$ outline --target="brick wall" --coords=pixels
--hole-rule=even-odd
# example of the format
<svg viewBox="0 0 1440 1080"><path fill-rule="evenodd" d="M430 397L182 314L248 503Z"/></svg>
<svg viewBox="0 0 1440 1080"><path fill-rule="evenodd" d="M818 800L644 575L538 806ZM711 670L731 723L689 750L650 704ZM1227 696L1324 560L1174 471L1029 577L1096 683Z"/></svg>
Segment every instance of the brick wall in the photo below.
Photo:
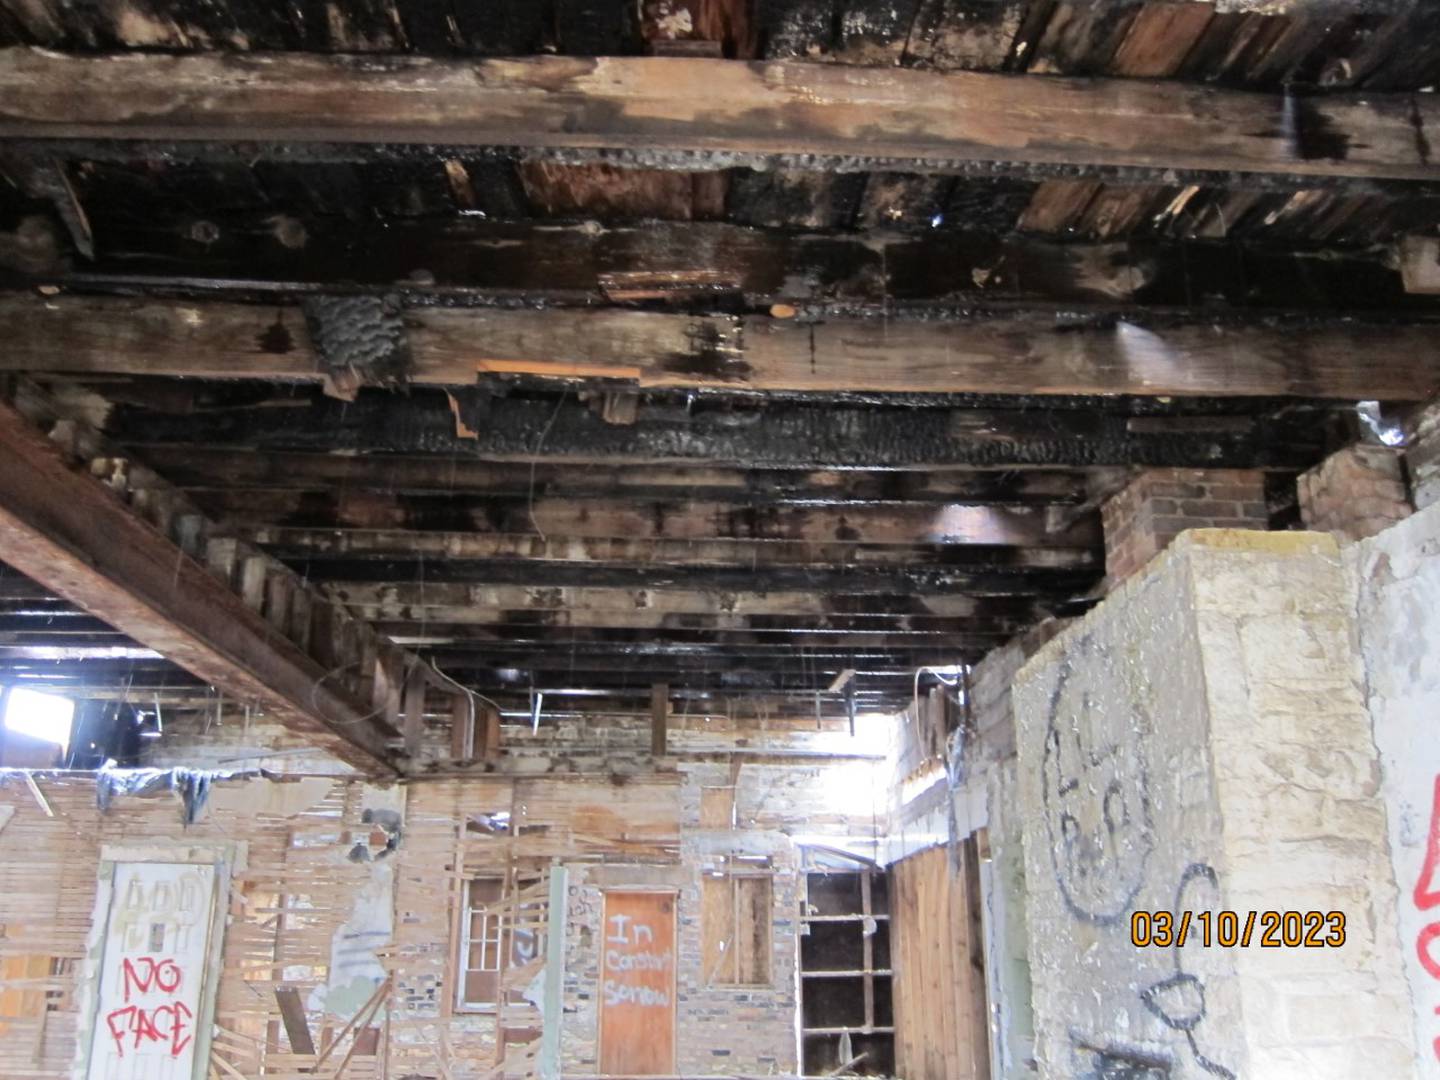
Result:
<svg viewBox="0 0 1440 1080"><path fill-rule="evenodd" d="M1128 486L1101 506L1106 548L1107 579L1112 586L1129 577L1167 547L1184 530L1198 528L1268 529L1268 520L1263 473L1257 470L1146 469L1138 473Z"/></svg>
<svg viewBox="0 0 1440 1080"><path fill-rule="evenodd" d="M1301 516L1307 529L1334 534L1343 541L1357 541L1374 535L1409 516L1411 507L1400 451L1380 445L1357 444L1341 450L1298 478L1297 487Z"/></svg>

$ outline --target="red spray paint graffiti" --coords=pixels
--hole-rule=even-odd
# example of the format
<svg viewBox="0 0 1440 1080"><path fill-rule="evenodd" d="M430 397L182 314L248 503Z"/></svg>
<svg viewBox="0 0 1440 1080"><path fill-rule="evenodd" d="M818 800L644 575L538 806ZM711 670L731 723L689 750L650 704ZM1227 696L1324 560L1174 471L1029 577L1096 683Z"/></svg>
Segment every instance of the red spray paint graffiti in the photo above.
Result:
<svg viewBox="0 0 1440 1080"><path fill-rule="evenodd" d="M178 1057L192 1041L191 1011L182 1001L172 1000L164 1004L148 1006L131 1003L132 995L141 996L156 992L168 995L176 993L183 980L183 972L173 959L147 957L123 959L121 974L125 1006L110 1011L104 1019L115 1043L117 1056L124 1058L126 1048L136 1051L150 1044L161 1044L172 1057Z"/></svg>
<svg viewBox="0 0 1440 1080"><path fill-rule="evenodd" d="M1434 786L1431 814L1424 861L1413 891L1413 900L1417 910L1425 912L1440 904L1440 776L1436 776ZM1434 921L1423 927L1417 936L1415 945L1418 960L1422 967L1433 979L1440 981L1440 964L1430 948L1440 934L1440 921ZM1440 1036L1431 1043L1434 1054L1440 1060ZM1440 1008L1435 1011L1440 1016Z"/></svg>

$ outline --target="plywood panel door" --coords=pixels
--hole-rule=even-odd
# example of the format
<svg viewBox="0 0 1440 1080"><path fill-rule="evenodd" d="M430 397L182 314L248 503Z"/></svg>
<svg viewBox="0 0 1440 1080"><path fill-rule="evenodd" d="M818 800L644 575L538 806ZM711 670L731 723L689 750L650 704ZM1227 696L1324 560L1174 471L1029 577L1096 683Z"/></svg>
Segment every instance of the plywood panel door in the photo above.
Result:
<svg viewBox="0 0 1440 1080"><path fill-rule="evenodd" d="M676 897L675 893L614 891L605 893L599 1032L601 1074L624 1076L673 1075L676 1070L675 1034L676 1030Z"/></svg>
<svg viewBox="0 0 1440 1080"><path fill-rule="evenodd" d="M96 1014L87 1074L89 1080L190 1080L195 1074L196 1036L202 1010L201 996L214 916L215 869L212 865L150 862L116 862L105 925Z"/></svg>

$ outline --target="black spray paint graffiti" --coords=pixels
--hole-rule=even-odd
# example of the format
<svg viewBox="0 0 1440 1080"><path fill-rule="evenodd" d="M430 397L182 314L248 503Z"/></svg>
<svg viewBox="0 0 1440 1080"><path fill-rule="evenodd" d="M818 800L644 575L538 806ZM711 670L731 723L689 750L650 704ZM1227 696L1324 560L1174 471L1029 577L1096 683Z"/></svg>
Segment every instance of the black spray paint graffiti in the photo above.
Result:
<svg viewBox="0 0 1440 1080"><path fill-rule="evenodd" d="M1114 678L1107 664L1097 663L1092 639L1086 635L1063 662L1049 704L1042 770L1042 797L1055 878L1068 909L1079 919L1098 924L1114 924L1126 915L1143 884L1154 840L1143 741L1136 731L1149 731L1149 722L1136 706L1110 709L1096 708L1092 690L1100 692L1096 680Z"/></svg>
<svg viewBox="0 0 1440 1080"><path fill-rule="evenodd" d="M1079 1065L1078 1080L1168 1080L1172 1075L1173 1062L1142 1049L1111 1044L1097 1046L1072 1031L1071 1040L1075 1058Z"/></svg>
<svg viewBox="0 0 1440 1080"><path fill-rule="evenodd" d="M1186 970L1182 945L1174 945L1175 972L1140 992L1140 999L1146 1008L1169 1028L1183 1033L1196 1064L1207 1073L1226 1080L1237 1080L1236 1073L1206 1056L1200 1049L1201 1030L1207 1015L1206 985L1199 975ZM1182 874L1172 910L1176 912L1216 911L1222 906L1217 872L1210 865L1193 862Z"/></svg>
<svg viewBox="0 0 1440 1080"><path fill-rule="evenodd" d="M1144 1007L1170 1030L1182 1033L1190 1055L1198 1069L1223 1080L1239 1080L1235 1072L1206 1055L1201 1048L1207 1016L1206 983L1200 975L1186 969L1182 947L1174 947L1174 971L1138 993ZM1077 1064L1076 1075L1084 1080L1169 1080L1177 1067L1168 1052L1150 1047L1128 1046L1070 1031L1071 1050ZM1172 911L1216 911L1221 905L1217 872L1207 864L1193 863L1182 873Z"/></svg>

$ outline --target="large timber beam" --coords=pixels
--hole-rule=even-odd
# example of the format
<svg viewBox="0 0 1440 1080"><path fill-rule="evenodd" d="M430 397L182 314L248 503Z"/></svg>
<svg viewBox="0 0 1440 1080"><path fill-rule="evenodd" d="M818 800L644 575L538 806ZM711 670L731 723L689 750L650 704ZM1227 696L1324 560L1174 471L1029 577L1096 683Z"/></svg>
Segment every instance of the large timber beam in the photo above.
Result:
<svg viewBox="0 0 1440 1080"><path fill-rule="evenodd" d="M0 51L0 137L326 144L427 144L624 152L653 163L665 150L730 163L773 161L776 156L846 158L862 169L895 162L942 170L1001 164L1205 173L1235 172L1322 178L1440 179L1429 152L1440 130L1440 106L1426 95L1343 94L1309 97L1246 92L1145 80L1061 79L782 62L745 62L695 58L535 58L471 61L392 56L381 63L359 57L253 53L72 55L18 47Z"/></svg>
<svg viewBox="0 0 1440 1080"><path fill-rule="evenodd" d="M137 219L92 193L85 203L95 232L96 257L79 262L64 260L59 223L32 216L23 220L8 249L0 230L0 271L10 267L18 282L98 289L167 289L214 296L312 292L326 287L436 297L451 302L501 302L519 298L574 304L657 302L703 311L720 300L762 309L782 303L809 311L893 310L897 307L965 303L1183 308L1202 296L1209 313L1276 310L1437 312L1440 301L1408 294L1406 277L1382 251L1340 249L1297 252L1250 244L1141 239L1104 243L1078 243L943 224L919 234L872 229L857 233L755 228L721 222L671 221L638 225L431 218L357 222L352 217L198 211ZM54 253L47 264L36 249Z"/></svg>
<svg viewBox="0 0 1440 1080"><path fill-rule="evenodd" d="M642 539L704 541L712 539L825 542L903 545L971 545L1037 548L1097 547L1100 539L1094 520L1061 527L1058 516L1040 507L1008 507L954 502L934 505L884 501L851 504L841 507L769 506L754 507L696 500L615 501L609 500L466 498L462 496L399 496L376 492L321 495L248 490L209 493L196 500L222 525L281 523L350 529L464 529L472 533L529 534L586 539Z"/></svg>
<svg viewBox="0 0 1440 1080"><path fill-rule="evenodd" d="M373 775L397 774L384 719L356 692L367 655L373 662L383 653L404 668L407 655L355 621L270 557L226 540L211 546L209 525L179 493L163 491L156 477L139 493L129 490L125 477L132 467L77 423L45 416L46 403L22 387L19 399L0 398L0 560L236 700L252 702L343 759ZM97 470L96 462L109 463L113 471ZM48 436L32 419L51 428Z"/></svg>
<svg viewBox="0 0 1440 1080"><path fill-rule="evenodd" d="M537 463L533 469L517 470L510 466L448 456L353 455L265 453L193 445L148 447L142 457L169 482L192 493L250 487L282 492L379 491L402 494L570 499L691 499L752 505L796 504L838 506L854 502L899 501L917 503L973 502L1000 505L1042 505L1083 502L1087 494L1085 471L1034 470L1019 472L1001 470L959 473L871 473L840 470L742 470L715 468L577 468ZM350 531L331 550L360 550L368 541Z"/></svg>
<svg viewBox="0 0 1440 1080"><path fill-rule="evenodd" d="M404 334L410 360L404 377L416 384L464 388L486 374L596 381L647 388L814 392L1292 396L1419 401L1440 389L1440 358L1431 347L1434 326L1326 320L1233 325L1191 315L1174 322L1004 314L931 320L853 319L813 323L773 317L689 316L621 310L598 311L411 308L404 313ZM73 296L50 298L15 295L0 299L0 321L8 330L0 370L322 381L326 372L299 308Z"/></svg>
<svg viewBox="0 0 1440 1080"><path fill-rule="evenodd" d="M429 610L436 621L498 621L523 613L566 614L598 613L640 614L652 619L673 615L785 616L821 619L832 616L848 616L878 620L872 628L884 630L891 616L910 614L951 618L974 617L988 606L985 599L972 595L893 596L860 594L822 595L812 592L703 591L680 589L629 589L602 587L535 587L410 583L344 583L329 584L327 591L352 608L378 612L379 618L392 619ZM449 610L469 612L468 617L452 620Z"/></svg>
<svg viewBox="0 0 1440 1080"><path fill-rule="evenodd" d="M1280 411L1277 403L1203 401L1198 411L1178 415L1173 406L1140 408L1134 402L1085 400L1085 408L1046 408L1039 397L990 407L917 407L888 400L836 405L773 403L764 408L693 407L665 402L642 408L634 424L613 425L569 395L558 402L519 398L493 401L469 430L457 430L457 417L443 395L417 391L407 396L373 393L349 403L297 396L280 399L287 407L215 407L183 415L141 406L119 406L110 412L106 431L124 444L138 448L178 444L304 452L443 454L459 459L597 466L649 464L772 469L987 470L1026 467L1082 466L1306 469L1325 455L1313 402L1297 401L1294 409Z"/></svg>

